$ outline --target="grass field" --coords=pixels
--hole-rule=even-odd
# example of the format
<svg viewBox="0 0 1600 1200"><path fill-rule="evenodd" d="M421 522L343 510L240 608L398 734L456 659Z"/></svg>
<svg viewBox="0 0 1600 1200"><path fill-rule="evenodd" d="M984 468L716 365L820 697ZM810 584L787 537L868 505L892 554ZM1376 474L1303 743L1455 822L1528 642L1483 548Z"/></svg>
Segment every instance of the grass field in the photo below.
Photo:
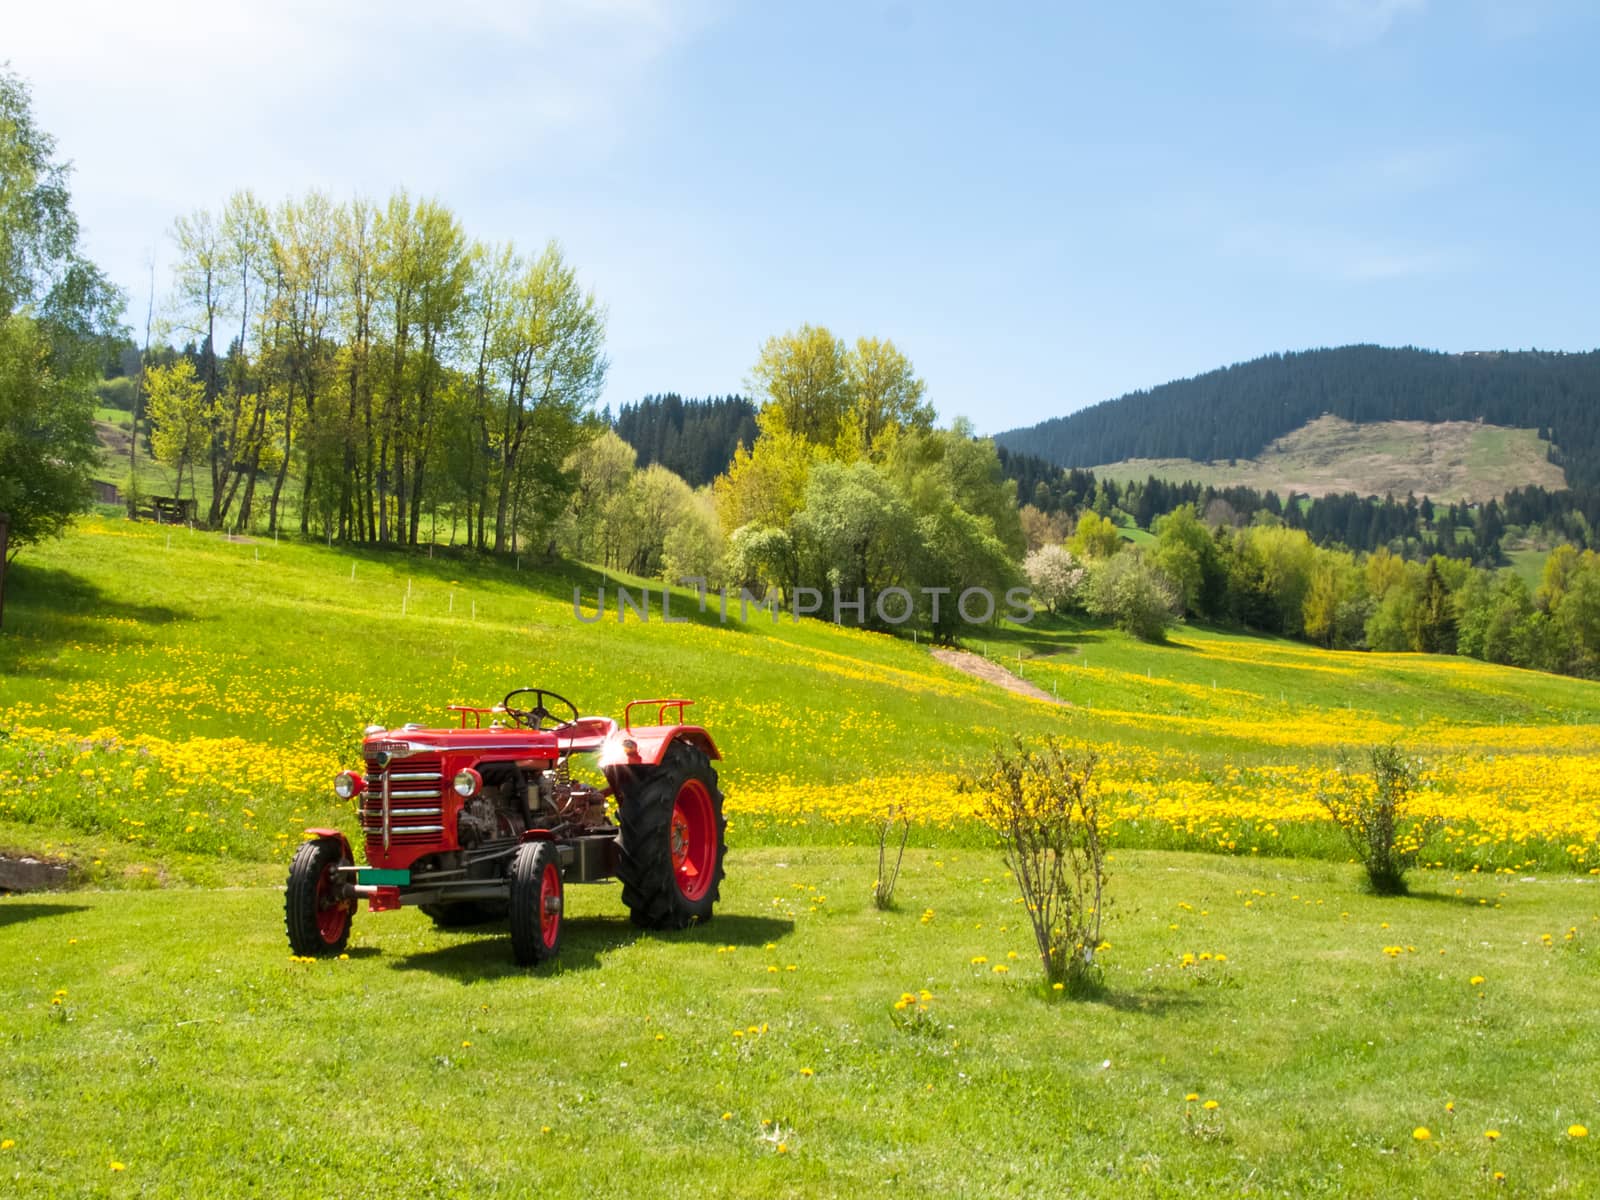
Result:
<svg viewBox="0 0 1600 1200"><path fill-rule="evenodd" d="M0 898L0 1191L8 1196L527 1195L1353 1196L1592 1195L1600 1183L1600 1138L1573 1138L1568 1127L1600 1128L1592 1002L1600 890L1589 878L1504 879L1424 873L1416 898L1386 902L1360 894L1348 866L1151 853L1116 855L1101 1000L1055 1003L1043 993L1011 885L990 851L912 851L891 913L872 908L873 854L863 847L736 850L718 919L685 935L636 935L612 887L574 888L562 958L537 972L512 968L504 931L440 933L415 912L359 917L348 960L291 962L282 943L281 892L267 887ZM922 1030L901 1031L890 1019L897 997L928 992Z"/></svg>
<svg viewBox="0 0 1600 1200"><path fill-rule="evenodd" d="M1376 422L1357 425L1332 416L1322 416L1271 444L1257 458L1207 463L1184 459L1134 459L1091 467L1097 476L1123 482L1141 482L1151 475L1173 482L1191 481L1215 486L1244 485L1263 491L1298 492L1314 495L1352 491L1362 495L1394 495L1402 499L1410 492L1443 500L1480 502L1532 483L1555 491L1566 486L1563 470L1547 461L1548 446L1533 429L1517 429L1466 422Z"/></svg>
<svg viewBox="0 0 1600 1200"><path fill-rule="evenodd" d="M1590 869L1600 828L1600 713L1595 684L1451 658L1329 653L1291 642L1184 627L1161 647L1067 620L976 631L968 643L1066 701L1061 706L1020 698L935 663L920 644L811 622L721 621L678 594L672 624L640 621L583 623L573 617L572 587L583 585L592 606L597 574L581 567L545 568L241 541L120 521L91 522L68 539L26 555L13 567L0 673L0 845L69 847L92 878L215 880L219 862L283 861L307 825L346 821L327 781L354 758L362 726L444 718L446 702L495 700L516 685L545 684L572 696L585 711L616 712L635 695L688 694L722 747L730 812L744 844L868 839L887 804L901 804L928 838L977 838L958 778L965 766L1010 735L1055 733L1097 752L1122 845L1345 858L1313 799L1318 780L1341 748L1394 740L1427 759L1423 803L1452 822L1434 861L1470 869Z"/></svg>
<svg viewBox="0 0 1600 1200"><path fill-rule="evenodd" d="M1026 700L936 664L924 645L812 623L722 622L675 596L684 624L575 620L570 589L599 581L588 568L336 551L100 520L17 561L0 648L0 848L68 853L86 886L67 894L0 898L0 1196L571 1195L1339 1196L1592 1195L1600 1184L1600 1147L1568 1130L1600 1126L1592 997L1600 923L1595 685L1453 659L1325 653L1297 643L1185 627L1161 647L1069 620L978 630L966 643L1071 704ZM538 682L607 713L635 695L687 693L720 743L734 848L716 921L680 935L638 935L613 886L572 889L562 957L533 972L513 968L504 928L443 933L415 911L359 916L348 959L293 962L282 932L282 864L308 824L351 822L327 786L368 721L396 723ZM962 767L1010 734L1059 736L1098 753L1113 846L1101 998L1072 1004L1045 991L1015 888L956 781ZM1451 819L1407 899L1372 898L1311 798L1338 749L1394 738L1427 759L1422 805ZM894 801L917 820L894 912L873 908L876 819Z"/></svg>

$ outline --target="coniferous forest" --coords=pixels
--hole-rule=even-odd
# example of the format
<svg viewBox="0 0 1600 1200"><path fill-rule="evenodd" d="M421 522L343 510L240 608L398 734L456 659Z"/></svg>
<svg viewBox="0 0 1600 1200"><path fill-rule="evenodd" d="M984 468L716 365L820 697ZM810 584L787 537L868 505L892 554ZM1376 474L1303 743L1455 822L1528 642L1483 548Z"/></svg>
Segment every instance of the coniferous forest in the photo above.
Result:
<svg viewBox="0 0 1600 1200"><path fill-rule="evenodd" d="M1395 420L1474 421L1539 430L1559 447L1560 463L1574 487L1600 486L1600 353L1497 352L1450 354L1419 349L1358 345L1271 355L1125 395L1037 425L996 435L997 443L1013 451L1025 450L1061 467L1085 467L1133 458L1185 458L1207 461L1254 457L1274 440L1327 413L1355 423Z"/></svg>

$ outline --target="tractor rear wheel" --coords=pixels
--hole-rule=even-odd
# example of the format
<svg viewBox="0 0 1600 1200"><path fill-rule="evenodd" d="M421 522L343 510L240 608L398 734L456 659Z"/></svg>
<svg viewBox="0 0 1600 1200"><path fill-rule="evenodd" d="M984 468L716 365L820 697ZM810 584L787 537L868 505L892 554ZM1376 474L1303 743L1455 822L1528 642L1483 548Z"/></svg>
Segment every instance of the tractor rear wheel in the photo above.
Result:
<svg viewBox="0 0 1600 1200"><path fill-rule="evenodd" d="M285 924L292 951L298 956L317 957L338 954L345 949L350 934L355 898L337 872L344 859L341 843L331 838L321 838L301 844L292 861L285 895Z"/></svg>
<svg viewBox="0 0 1600 1200"><path fill-rule="evenodd" d="M635 925L649 929L679 929L711 919L724 874L726 821L716 773L703 749L681 741L671 744L658 768L635 768L619 786L618 809L620 856L617 873L623 885L623 897Z"/></svg>
<svg viewBox="0 0 1600 1200"><path fill-rule="evenodd" d="M554 957L559 950L564 923L564 888L556 846L547 842L532 842L521 846L514 857L511 869L509 919L514 956L518 965L534 965Z"/></svg>

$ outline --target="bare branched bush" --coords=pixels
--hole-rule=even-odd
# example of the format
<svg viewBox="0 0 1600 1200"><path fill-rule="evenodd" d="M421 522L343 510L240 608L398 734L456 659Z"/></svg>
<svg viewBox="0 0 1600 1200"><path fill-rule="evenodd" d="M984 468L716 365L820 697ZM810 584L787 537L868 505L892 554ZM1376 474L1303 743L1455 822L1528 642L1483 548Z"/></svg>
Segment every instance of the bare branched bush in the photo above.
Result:
<svg viewBox="0 0 1600 1200"><path fill-rule="evenodd" d="M892 907L894 890L898 879L909 834L910 822L902 813L898 805L891 805L880 824L878 847L878 874L874 886L874 903L879 910L887 910ZM897 828L899 832L898 849L891 866L887 849Z"/></svg>
<svg viewBox="0 0 1600 1200"><path fill-rule="evenodd" d="M1381 895L1403 895L1406 891L1405 875L1417 862L1424 845L1443 824L1438 818L1419 816L1409 810L1418 782L1417 770L1395 744L1371 747L1366 755L1370 772L1360 770L1346 757L1318 789L1317 798L1349 839L1366 871L1372 890Z"/></svg>
<svg viewBox="0 0 1600 1200"><path fill-rule="evenodd" d="M1004 857L1019 887L1033 928L1046 980L1074 996L1098 990L1102 976L1094 955L1100 946L1106 876L1098 790L1092 782L1097 759L1093 752L1073 753L1051 737L1035 748L1018 739L1009 747L997 747L975 783L980 792L980 815L999 836Z"/></svg>

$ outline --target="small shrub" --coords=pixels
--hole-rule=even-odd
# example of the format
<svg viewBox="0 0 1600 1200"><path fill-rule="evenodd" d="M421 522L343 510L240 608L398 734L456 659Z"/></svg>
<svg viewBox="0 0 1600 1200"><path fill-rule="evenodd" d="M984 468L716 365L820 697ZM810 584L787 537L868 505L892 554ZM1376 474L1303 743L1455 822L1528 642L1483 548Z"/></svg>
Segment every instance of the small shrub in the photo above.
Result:
<svg viewBox="0 0 1600 1200"><path fill-rule="evenodd" d="M980 815L999 836L1004 857L1018 885L1032 925L1047 982L1074 996L1097 991L1102 976L1094 955L1099 947L1106 881L1098 793L1092 781L1097 758L1091 751L1076 755L1051 737L1034 749L1016 738L1012 746L995 748L990 763L975 782L981 792Z"/></svg>
<svg viewBox="0 0 1600 1200"><path fill-rule="evenodd" d="M898 805L891 805L880 825L878 848L878 872L874 887L874 904L880 911L892 908L894 890L898 879L909 834L910 822L901 812ZM888 862L887 847L897 826L900 833L898 849L892 865Z"/></svg>
<svg viewBox="0 0 1600 1200"><path fill-rule="evenodd" d="M1417 785L1417 772L1396 745L1372 746L1367 753L1370 774L1358 772L1346 758L1319 790L1317 798L1350 841L1366 871L1372 890L1379 895L1401 895L1406 892L1405 873L1416 865L1422 848L1443 823L1439 818L1417 816L1406 811Z"/></svg>

